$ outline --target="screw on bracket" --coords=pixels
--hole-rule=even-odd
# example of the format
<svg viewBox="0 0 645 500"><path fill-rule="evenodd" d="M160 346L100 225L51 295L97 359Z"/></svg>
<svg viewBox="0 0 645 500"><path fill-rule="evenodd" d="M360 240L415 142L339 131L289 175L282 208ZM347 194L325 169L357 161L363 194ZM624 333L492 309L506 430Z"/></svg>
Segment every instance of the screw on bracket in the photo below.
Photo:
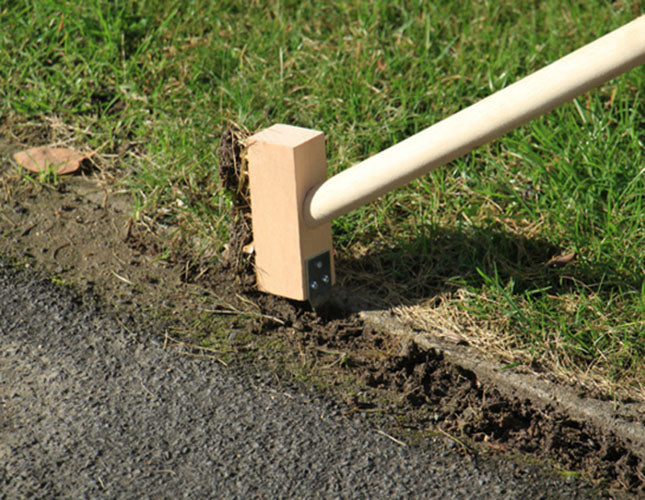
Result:
<svg viewBox="0 0 645 500"><path fill-rule="evenodd" d="M311 305L315 308L323 304L327 299L331 291L332 286L331 269L331 256L330 251L326 251L306 261L307 279L309 286L308 292Z"/></svg>

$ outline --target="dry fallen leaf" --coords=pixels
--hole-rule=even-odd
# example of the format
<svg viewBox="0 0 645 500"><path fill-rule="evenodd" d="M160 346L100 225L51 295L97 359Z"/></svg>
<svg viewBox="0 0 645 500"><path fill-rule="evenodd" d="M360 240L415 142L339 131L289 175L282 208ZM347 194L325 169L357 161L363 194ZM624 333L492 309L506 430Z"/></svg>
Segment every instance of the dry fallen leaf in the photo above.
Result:
<svg viewBox="0 0 645 500"><path fill-rule="evenodd" d="M547 264L548 267L562 267L566 265L575 260L577 256L577 252L573 252L568 254L552 258Z"/></svg>
<svg viewBox="0 0 645 500"><path fill-rule="evenodd" d="M83 154L67 148L55 148L44 146L32 148L28 150L19 152L14 154L14 159L19 165L28 170L35 172L45 172L51 168L59 175L71 173L77 170L80 166L81 162L91 155Z"/></svg>

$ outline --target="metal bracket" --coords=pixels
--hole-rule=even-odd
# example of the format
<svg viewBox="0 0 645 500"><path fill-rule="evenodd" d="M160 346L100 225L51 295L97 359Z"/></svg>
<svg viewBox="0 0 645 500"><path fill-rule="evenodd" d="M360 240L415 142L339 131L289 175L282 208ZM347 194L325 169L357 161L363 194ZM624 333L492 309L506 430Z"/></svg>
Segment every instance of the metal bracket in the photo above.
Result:
<svg viewBox="0 0 645 500"><path fill-rule="evenodd" d="M308 293L308 298L311 305L315 308L323 304L327 300L332 288L333 277L331 271L331 256L330 251L326 251L306 260L306 264Z"/></svg>

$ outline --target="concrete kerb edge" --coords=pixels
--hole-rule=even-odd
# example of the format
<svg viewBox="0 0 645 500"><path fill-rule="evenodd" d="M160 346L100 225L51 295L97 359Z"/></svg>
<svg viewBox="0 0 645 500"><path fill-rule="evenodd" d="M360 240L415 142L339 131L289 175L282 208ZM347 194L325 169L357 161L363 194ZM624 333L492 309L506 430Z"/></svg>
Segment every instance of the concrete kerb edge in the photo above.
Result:
<svg viewBox="0 0 645 500"><path fill-rule="evenodd" d="M365 322L382 333L391 334L410 339L426 350L433 349L442 353L447 360L475 373L479 379L489 383L506 396L513 398L524 397L543 409L549 408L563 413L574 420L587 422L606 434L612 433L634 454L645 459L645 424L630 419L629 415L645 415L645 405L637 403L632 404L618 403L589 398L580 398L573 390L535 376L504 370L501 364L486 358L478 351L471 347L440 342L431 339L421 333L413 333L395 320L386 311L364 311L359 314Z"/></svg>

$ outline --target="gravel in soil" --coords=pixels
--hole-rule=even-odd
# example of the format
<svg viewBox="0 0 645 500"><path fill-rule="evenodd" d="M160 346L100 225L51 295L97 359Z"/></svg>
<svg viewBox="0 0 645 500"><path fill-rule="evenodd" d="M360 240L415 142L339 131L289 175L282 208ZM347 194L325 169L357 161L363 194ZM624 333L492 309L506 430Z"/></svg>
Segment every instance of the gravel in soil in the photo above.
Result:
<svg viewBox="0 0 645 500"><path fill-rule="evenodd" d="M521 452L526 457L552 462L569 474L580 474L613 491L642 493L645 482L642 457L635 455L621 441L586 424L537 406L527 399L506 397L477 379L475 374L445 360L441 354L375 331L342 303L317 312L302 304L256 293L247 256L239 251L248 241L248 226L233 232L228 260L216 268L207 262L194 260L175 246L165 229L151 221L132 221L127 198L115 188L85 176L68 177L56 187L21 182L6 169L2 174L0 205L0 252L27 266L37 266L54 273L56 283L72 284L83 295L98 295L125 320L132 318L139 324L149 324L164 343L182 346L195 356L210 356L211 363L253 364L272 371L277 381L299 381L319 388L348 408L345 413L368 415L390 433L411 442L424 443L427 438L445 437L467 457Z"/></svg>

